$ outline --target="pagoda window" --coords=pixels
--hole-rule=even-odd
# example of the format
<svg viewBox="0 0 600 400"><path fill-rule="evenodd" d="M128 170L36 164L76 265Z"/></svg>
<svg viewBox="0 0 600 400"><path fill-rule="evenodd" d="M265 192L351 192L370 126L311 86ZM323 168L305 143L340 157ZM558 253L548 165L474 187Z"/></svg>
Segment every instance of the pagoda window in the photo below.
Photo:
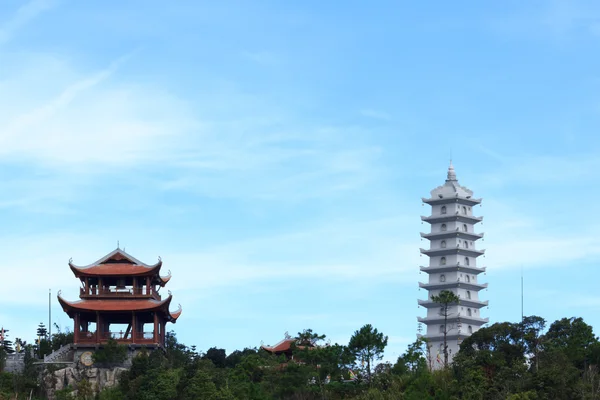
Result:
<svg viewBox="0 0 600 400"><path fill-rule="evenodd" d="M464 247L468 249L469 247L468 243L466 240L464 243Z"/></svg>
<svg viewBox="0 0 600 400"><path fill-rule="evenodd" d="M471 299L471 293L470 291L466 291L466 297L467 299Z"/></svg>
<svg viewBox="0 0 600 400"><path fill-rule="evenodd" d="M446 206L442 206L441 209L441 214L445 214L447 213L447 209Z"/></svg>
<svg viewBox="0 0 600 400"><path fill-rule="evenodd" d="M440 325L439 331L440 333L444 333L445 327L445 325Z"/></svg>
<svg viewBox="0 0 600 400"><path fill-rule="evenodd" d="M465 206L463 206L462 208L462 212L465 216L467 214L467 210Z"/></svg>
<svg viewBox="0 0 600 400"><path fill-rule="evenodd" d="M468 231L467 225L465 224L463 224L463 231L466 232Z"/></svg>
<svg viewBox="0 0 600 400"><path fill-rule="evenodd" d="M464 259L466 265L469 266L470 264L470 259L467 257L465 257L465 261Z"/></svg>
<svg viewBox="0 0 600 400"><path fill-rule="evenodd" d="M472 316L472 311L469 307L467 310L467 316Z"/></svg>
<svg viewBox="0 0 600 400"><path fill-rule="evenodd" d="M441 248L446 248L446 241L444 240L442 241L441 242Z"/></svg>
<svg viewBox="0 0 600 400"><path fill-rule="evenodd" d="M441 231L444 232L448 229L447 228L446 224L442 224L441 227Z"/></svg>
<svg viewBox="0 0 600 400"><path fill-rule="evenodd" d="M471 327L469 324L468 329L468 333L471 334L473 333L472 325Z"/></svg>
<svg viewBox="0 0 600 400"><path fill-rule="evenodd" d="M445 282L446 280L446 278L444 274L441 274L439 280L440 278L440 282Z"/></svg>
<svg viewBox="0 0 600 400"><path fill-rule="evenodd" d="M467 283L471 282L470 281L470 279L469 275L466 275L465 278Z"/></svg>
<svg viewBox="0 0 600 400"><path fill-rule="evenodd" d="M444 257L443 256L440 260L440 264L442 265L446 265L446 258Z"/></svg>

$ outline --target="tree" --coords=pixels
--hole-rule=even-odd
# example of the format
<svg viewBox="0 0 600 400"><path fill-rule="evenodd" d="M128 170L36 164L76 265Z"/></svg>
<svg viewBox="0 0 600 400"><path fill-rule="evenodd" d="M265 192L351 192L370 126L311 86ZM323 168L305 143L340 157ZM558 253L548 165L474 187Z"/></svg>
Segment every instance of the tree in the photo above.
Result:
<svg viewBox="0 0 600 400"><path fill-rule="evenodd" d="M39 339L44 338L44 340L47 336L47 328L46 328L44 323L42 322L40 322L37 329L37 335Z"/></svg>
<svg viewBox="0 0 600 400"><path fill-rule="evenodd" d="M207 359L211 361L218 368L224 368L226 365L226 353L224 349L219 349L215 347L211 347L213 348L208 349L206 353L202 359Z"/></svg>
<svg viewBox="0 0 600 400"><path fill-rule="evenodd" d="M523 337L525 344L527 353L534 359L536 372L539 370L539 353L542 336L542 331L544 330L546 323L545 319L537 316L528 316L523 318L521 325L521 328L523 332Z"/></svg>
<svg viewBox="0 0 600 400"><path fill-rule="evenodd" d="M457 378L461 383L459 389L461 393L460 398L466 398L505 399L510 393L519 393L522 389L524 378L527 371L521 324L516 324L506 322L494 324L488 327L480 329L464 340L461 344L460 350L454 359L453 370Z"/></svg>
<svg viewBox="0 0 600 400"><path fill-rule="evenodd" d="M589 361L590 351L598 341L593 332L592 327L584 322L582 318L571 317L555 321L550 327L544 338L544 347L548 349L552 348L564 351L573 364L579 369L583 370L585 366Z"/></svg>
<svg viewBox="0 0 600 400"><path fill-rule="evenodd" d="M448 367L448 354L447 335L449 331L454 327L448 327L448 319L451 315L450 310L451 306L458 303L460 299L456 294L450 291L446 290L442 290L439 295L435 295L430 298L434 303L438 303L441 307L440 312L440 316L444 317L443 334L444 362L444 367Z"/></svg>
<svg viewBox="0 0 600 400"><path fill-rule="evenodd" d="M392 373L399 375L420 373L427 368L427 339L420 337L413 343L409 345L407 351L399 357L392 369Z"/></svg>
<svg viewBox="0 0 600 400"><path fill-rule="evenodd" d="M96 351L92 354L92 358L94 363L104 366L112 366L120 364L124 362L127 357L128 350L126 345L120 345L114 338L109 338L107 342L104 347Z"/></svg>
<svg viewBox="0 0 600 400"><path fill-rule="evenodd" d="M0 340L0 350L1 350L6 354L12 354L16 351L13 348L13 342L7 339L9 330L4 330L2 327L2 331L3 335L0 335L2 338L2 340Z"/></svg>
<svg viewBox="0 0 600 400"><path fill-rule="evenodd" d="M382 359L384 350L388 342L388 337L374 328L370 324L366 324L359 330L355 331L348 344L348 350L352 356L362 364L366 363L366 369L368 382L371 383L372 367L374 361Z"/></svg>

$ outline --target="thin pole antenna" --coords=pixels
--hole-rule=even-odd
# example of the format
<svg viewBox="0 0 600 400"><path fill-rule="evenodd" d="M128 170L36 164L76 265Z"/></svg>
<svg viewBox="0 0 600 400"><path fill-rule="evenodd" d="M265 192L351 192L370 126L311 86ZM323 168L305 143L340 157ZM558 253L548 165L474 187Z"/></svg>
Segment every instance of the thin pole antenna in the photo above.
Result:
<svg viewBox="0 0 600 400"><path fill-rule="evenodd" d="M523 268L521 265L521 319L523 324L524 318L524 300L523 281Z"/></svg>
<svg viewBox="0 0 600 400"><path fill-rule="evenodd" d="M49 325L48 323L49 328L48 329L49 335L49 339L51 339L51 332L52 328L51 323L51 289L49 289L49 298L48 311Z"/></svg>

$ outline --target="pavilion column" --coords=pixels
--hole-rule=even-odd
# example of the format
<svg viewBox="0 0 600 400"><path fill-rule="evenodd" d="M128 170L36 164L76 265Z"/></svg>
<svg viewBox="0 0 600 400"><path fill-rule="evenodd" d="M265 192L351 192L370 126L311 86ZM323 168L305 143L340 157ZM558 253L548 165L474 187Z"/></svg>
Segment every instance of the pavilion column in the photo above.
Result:
<svg viewBox="0 0 600 400"><path fill-rule="evenodd" d="M96 313L96 342L97 344L100 343L100 338L102 330L101 329L101 320L100 315L97 311Z"/></svg>
<svg viewBox="0 0 600 400"><path fill-rule="evenodd" d="M154 328L153 337L154 343L158 343L158 317L157 312L154 312Z"/></svg>
<svg viewBox="0 0 600 400"><path fill-rule="evenodd" d="M80 315L79 313L75 313L74 318L75 316L74 321L75 324L74 329L74 342L76 345L79 341L80 331Z"/></svg>
<svg viewBox="0 0 600 400"><path fill-rule="evenodd" d="M135 312L132 312L132 329L131 333L132 337L132 343L135 343L136 339L137 329L137 320Z"/></svg>

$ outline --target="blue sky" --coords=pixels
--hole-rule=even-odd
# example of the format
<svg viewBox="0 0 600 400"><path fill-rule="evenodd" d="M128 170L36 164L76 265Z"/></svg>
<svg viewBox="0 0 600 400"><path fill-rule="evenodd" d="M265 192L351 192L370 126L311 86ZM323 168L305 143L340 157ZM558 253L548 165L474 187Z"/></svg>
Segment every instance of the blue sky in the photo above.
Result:
<svg viewBox="0 0 600 400"><path fill-rule="evenodd" d="M88 264L116 248L117 239L130 255L152 264L160 255L174 276L168 286L184 312L174 328L182 342L205 350L212 346L234 349L276 343L285 335L309 328L345 344L354 330L369 322L391 337L385 359L394 360L416 336L418 308L421 257L420 216L429 213L419 200L443 182L451 155L460 181L485 200L476 213L483 215L486 256L488 290L481 294L491 305L482 312L493 322L520 319L520 270L525 273L525 313L541 315L550 321L564 316L582 316L599 331L598 259L600 252L596 206L600 165L600 3L593 1L506 1L499 4L464 2L369 2L181 1L171 5L161 1L6 1L0 7L0 264L0 323L16 337L32 338L38 322L47 320L47 289L53 291L53 319L63 327L73 326L54 298L60 288L65 298L76 299L79 285L66 263Z"/></svg>

